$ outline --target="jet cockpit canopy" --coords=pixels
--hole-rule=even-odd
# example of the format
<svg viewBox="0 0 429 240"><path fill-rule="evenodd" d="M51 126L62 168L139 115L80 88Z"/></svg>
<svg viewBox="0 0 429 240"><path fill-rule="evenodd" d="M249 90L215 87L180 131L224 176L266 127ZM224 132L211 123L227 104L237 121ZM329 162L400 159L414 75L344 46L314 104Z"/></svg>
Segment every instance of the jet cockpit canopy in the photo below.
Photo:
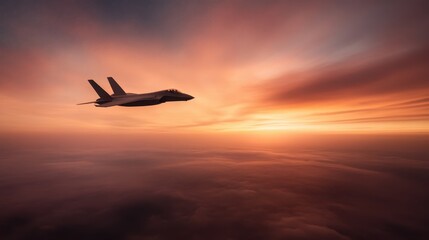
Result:
<svg viewBox="0 0 429 240"><path fill-rule="evenodd" d="M166 91L173 93L179 93L181 92L176 89L169 89Z"/></svg>

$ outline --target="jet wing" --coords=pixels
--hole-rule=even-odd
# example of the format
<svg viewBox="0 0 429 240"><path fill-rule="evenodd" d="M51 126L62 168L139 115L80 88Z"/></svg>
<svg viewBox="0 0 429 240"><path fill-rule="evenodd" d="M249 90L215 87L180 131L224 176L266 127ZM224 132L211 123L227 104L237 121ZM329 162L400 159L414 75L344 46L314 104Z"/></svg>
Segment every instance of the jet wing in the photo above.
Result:
<svg viewBox="0 0 429 240"><path fill-rule="evenodd" d="M152 100L154 99L150 99L139 97L128 97L124 98L116 98L111 101L112 102L103 103L95 106L100 107L110 107L125 104L134 102L138 101L147 100Z"/></svg>

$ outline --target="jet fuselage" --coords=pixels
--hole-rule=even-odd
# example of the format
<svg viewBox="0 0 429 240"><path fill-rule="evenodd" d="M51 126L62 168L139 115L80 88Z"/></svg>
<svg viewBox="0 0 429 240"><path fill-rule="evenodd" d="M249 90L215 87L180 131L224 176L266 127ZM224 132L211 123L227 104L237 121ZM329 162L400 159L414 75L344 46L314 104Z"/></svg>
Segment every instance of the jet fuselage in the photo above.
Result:
<svg viewBox="0 0 429 240"><path fill-rule="evenodd" d="M123 99L136 100L131 102L117 105L122 106L131 107L142 106L146 106L155 105L167 102L176 101L187 101L193 99L194 97L180 92L175 90L165 90L161 91L140 94L130 93L126 93L126 95L119 95L111 94L112 102L118 101ZM96 101L100 103L96 107L103 107L103 103L106 103L105 100L99 99Z"/></svg>
<svg viewBox="0 0 429 240"><path fill-rule="evenodd" d="M115 94L109 94L103 89L93 80L88 80L91 85L100 97L95 102L80 103L85 104L95 103L97 107L126 106L127 107L146 106L155 105L167 102L176 101L187 101L193 99L194 97L190 95L186 94L174 89L171 89L154 92L138 94L132 93L126 93L112 77L108 77L109 82Z"/></svg>

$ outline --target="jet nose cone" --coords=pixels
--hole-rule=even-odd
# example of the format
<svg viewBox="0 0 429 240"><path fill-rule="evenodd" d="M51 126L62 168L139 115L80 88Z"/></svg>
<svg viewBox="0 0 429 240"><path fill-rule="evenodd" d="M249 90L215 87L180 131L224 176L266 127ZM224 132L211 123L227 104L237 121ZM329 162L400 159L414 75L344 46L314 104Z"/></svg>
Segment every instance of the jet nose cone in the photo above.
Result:
<svg viewBox="0 0 429 240"><path fill-rule="evenodd" d="M190 95L188 95L187 98L187 100L191 100L195 98L194 97Z"/></svg>

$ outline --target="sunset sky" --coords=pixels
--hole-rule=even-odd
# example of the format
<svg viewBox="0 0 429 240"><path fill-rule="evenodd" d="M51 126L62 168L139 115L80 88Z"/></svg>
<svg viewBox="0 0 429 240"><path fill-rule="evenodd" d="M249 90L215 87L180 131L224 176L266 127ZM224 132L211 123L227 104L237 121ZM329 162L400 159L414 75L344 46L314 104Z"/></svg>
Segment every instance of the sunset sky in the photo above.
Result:
<svg viewBox="0 0 429 240"><path fill-rule="evenodd" d="M146 132L193 133L234 132L397 132L427 133L429 129L429 19L426 1L116 1L53 1L42 4L38 1L2 1L0 20L0 132L7 132ZM86 80L94 79L110 93L107 76L113 76L127 92L139 93L174 88L194 96L195 100L136 108L96 108L91 105L77 106L76 103L94 100L98 97Z"/></svg>
<svg viewBox="0 0 429 240"><path fill-rule="evenodd" d="M427 0L417 1L279 0L56 0L0 0L0 239L87 240L149 239L206 240L304 240L429 239L429 150L429 5ZM190 101L173 102L143 107L115 107L105 108L76 104L95 100L99 97L86 80L93 79L111 94L108 76L114 77L127 93L142 93L174 88L196 97Z"/></svg>

